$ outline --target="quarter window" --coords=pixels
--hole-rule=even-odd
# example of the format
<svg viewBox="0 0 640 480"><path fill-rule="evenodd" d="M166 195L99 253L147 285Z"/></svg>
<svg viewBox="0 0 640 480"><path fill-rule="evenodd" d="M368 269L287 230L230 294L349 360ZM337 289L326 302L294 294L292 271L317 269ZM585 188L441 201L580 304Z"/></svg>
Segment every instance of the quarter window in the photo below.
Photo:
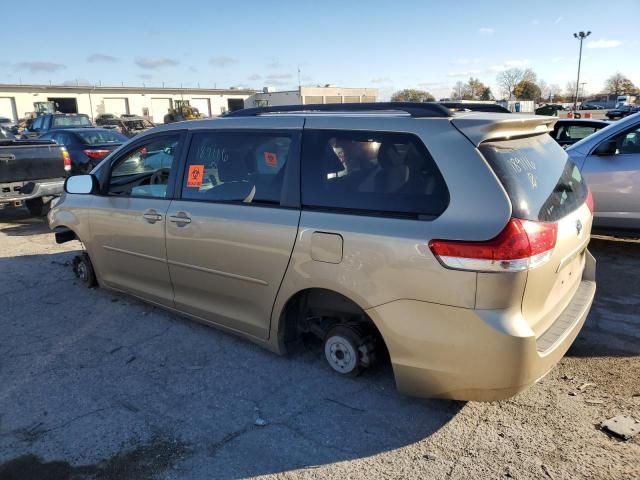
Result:
<svg viewBox="0 0 640 480"><path fill-rule="evenodd" d="M446 208L449 202L449 193L443 178L430 154L420 140L414 135L397 133L323 130L319 131L305 131L303 142L302 185L302 202L304 206L344 210L367 214L383 214L413 218L434 217L440 215Z"/></svg>
<svg viewBox="0 0 640 480"><path fill-rule="evenodd" d="M179 145L180 135L172 135L165 137L157 138L139 146L116 161L112 169L109 190L109 195L166 198L170 174Z"/></svg>
<svg viewBox="0 0 640 480"><path fill-rule="evenodd" d="M183 180L182 199L259 204L280 204L286 164L289 156L292 140L289 135L276 133L246 132L204 132L193 135Z"/></svg>

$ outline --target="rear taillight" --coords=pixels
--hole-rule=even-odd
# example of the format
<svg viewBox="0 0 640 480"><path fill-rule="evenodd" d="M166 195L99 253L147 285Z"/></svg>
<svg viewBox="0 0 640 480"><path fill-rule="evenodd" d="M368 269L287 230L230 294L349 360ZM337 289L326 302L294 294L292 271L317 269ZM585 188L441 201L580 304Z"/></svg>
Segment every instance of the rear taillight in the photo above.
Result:
<svg viewBox="0 0 640 480"><path fill-rule="evenodd" d="M586 204L592 214L594 211L594 203L593 196L590 189L588 189L588 192L586 200Z"/></svg>
<svg viewBox="0 0 640 480"><path fill-rule="evenodd" d="M555 246L557 237L557 224L530 221L515 218L511 218L500 234L491 240L478 242L439 240L432 240L429 244L431 250L445 267L462 270L490 272L514 272L521 271L541 265L549 259Z"/></svg>
<svg viewBox="0 0 640 480"><path fill-rule="evenodd" d="M110 150L102 149L87 149L82 151L90 158L96 160L96 159L100 159L104 157L110 153Z"/></svg>
<svg viewBox="0 0 640 480"><path fill-rule="evenodd" d="M66 172L70 172L71 170L72 165L70 156L66 148L62 147L61 146L62 150L64 169Z"/></svg>

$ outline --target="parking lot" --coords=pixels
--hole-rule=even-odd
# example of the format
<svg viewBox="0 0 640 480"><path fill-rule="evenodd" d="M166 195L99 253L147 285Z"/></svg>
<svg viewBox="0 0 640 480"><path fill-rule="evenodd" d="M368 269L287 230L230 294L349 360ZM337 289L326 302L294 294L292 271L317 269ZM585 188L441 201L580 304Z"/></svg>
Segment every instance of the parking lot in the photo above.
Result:
<svg viewBox="0 0 640 480"><path fill-rule="evenodd" d="M100 289L89 290L77 283L70 265L81 244L73 242L58 246L44 221L31 218L25 210L0 209L0 294L3 302L0 323L0 479L29 479L66 480L90 478L149 479L221 479L258 476L277 478L412 478L627 479L640 478L640 434L627 442L610 436L598 427L603 420L622 414L640 417L640 241L593 238L590 249L598 261L596 300L583 330L566 357L536 386L506 402L482 403L414 399L398 395L388 364L357 378L342 378L330 371L317 348L291 358L279 357L247 342L126 297Z"/></svg>

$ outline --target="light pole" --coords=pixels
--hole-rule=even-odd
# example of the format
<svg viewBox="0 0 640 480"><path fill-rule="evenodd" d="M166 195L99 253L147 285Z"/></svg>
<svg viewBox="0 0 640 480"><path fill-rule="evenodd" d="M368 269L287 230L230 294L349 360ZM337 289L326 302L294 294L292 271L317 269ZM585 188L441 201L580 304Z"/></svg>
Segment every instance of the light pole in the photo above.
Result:
<svg viewBox="0 0 640 480"><path fill-rule="evenodd" d="M574 34L574 38L579 39L580 43L579 56L578 70L576 86L576 94L574 100L574 111L577 110L577 102L579 93L580 81L580 72L581 62L582 48L583 40L591 34L591 31L583 32L585 31L581 31Z"/></svg>

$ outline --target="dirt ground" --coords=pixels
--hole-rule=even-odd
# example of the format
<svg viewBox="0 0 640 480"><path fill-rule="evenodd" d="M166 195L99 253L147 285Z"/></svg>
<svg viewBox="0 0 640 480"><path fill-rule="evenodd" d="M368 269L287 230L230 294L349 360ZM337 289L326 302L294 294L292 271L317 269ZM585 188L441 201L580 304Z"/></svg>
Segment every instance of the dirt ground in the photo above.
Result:
<svg viewBox="0 0 640 480"><path fill-rule="evenodd" d="M640 435L626 441L608 435L599 428L601 421L622 413L640 419L640 242L594 237L590 247L598 262L596 300L582 333L564 359L538 384L509 401L486 403L422 400L397 394L389 365L355 378L342 378L329 371L318 349L290 358L278 357L247 342L104 289L87 290L75 280L70 264L81 244L74 242L58 246L45 224L21 210L0 210L0 480L161 479L301 478L540 479L640 479Z"/></svg>

